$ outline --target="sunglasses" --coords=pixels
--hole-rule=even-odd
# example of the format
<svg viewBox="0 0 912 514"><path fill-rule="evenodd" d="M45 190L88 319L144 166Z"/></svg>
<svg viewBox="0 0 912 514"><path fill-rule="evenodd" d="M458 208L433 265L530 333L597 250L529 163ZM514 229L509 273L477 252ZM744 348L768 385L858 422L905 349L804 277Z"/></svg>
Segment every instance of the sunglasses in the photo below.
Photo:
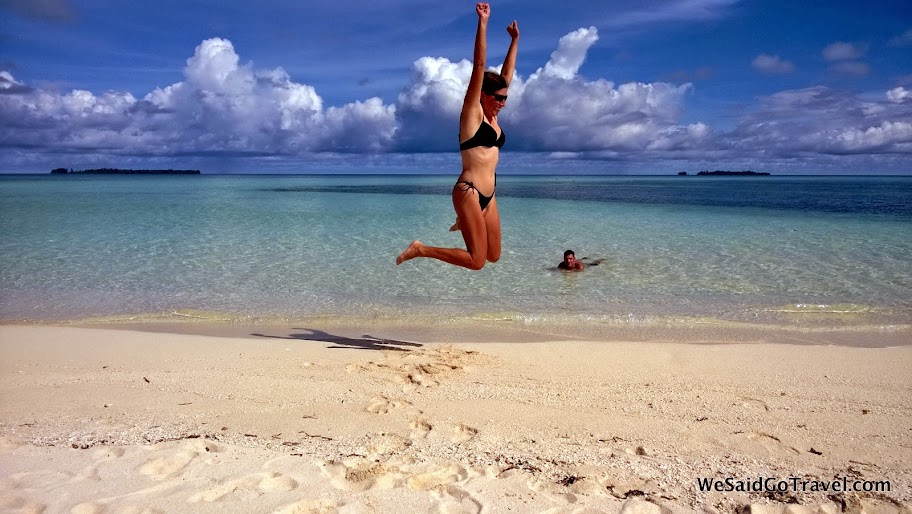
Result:
<svg viewBox="0 0 912 514"><path fill-rule="evenodd" d="M503 102L507 101L508 95L494 94L489 94L489 96L493 97L496 101Z"/></svg>

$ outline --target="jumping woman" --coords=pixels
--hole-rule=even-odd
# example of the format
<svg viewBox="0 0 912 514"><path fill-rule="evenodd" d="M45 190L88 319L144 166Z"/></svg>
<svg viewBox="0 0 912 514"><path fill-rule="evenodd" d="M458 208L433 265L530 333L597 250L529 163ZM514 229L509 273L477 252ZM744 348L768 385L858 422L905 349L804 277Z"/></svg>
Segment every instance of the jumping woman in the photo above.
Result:
<svg viewBox="0 0 912 514"><path fill-rule="evenodd" d="M500 74L486 70L486 31L491 9L487 3L477 3L476 8L478 19L472 72L461 113L459 135L462 171L453 189L452 200L458 218L454 227L462 232L467 249L431 247L414 240L397 258L397 265L417 257L428 257L473 270L479 270L488 262L496 262L501 256L501 228L495 195L497 167L500 147L504 145L505 137L497 121L498 114L505 104L509 86L513 78L519 34L517 23L513 21L507 28L511 42Z"/></svg>

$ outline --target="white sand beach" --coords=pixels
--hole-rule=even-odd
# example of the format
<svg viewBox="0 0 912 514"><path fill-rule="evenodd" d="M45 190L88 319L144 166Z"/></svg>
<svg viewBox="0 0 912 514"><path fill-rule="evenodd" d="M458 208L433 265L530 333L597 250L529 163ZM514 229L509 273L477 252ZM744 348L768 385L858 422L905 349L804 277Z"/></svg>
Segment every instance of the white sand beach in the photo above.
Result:
<svg viewBox="0 0 912 514"><path fill-rule="evenodd" d="M48 325L0 327L0 508L3 512L130 513L186 512L255 513L463 512L634 513L703 512L912 512L912 346L866 347L733 342L729 344L582 340L427 342L420 337L393 341L357 334L270 329L240 337ZM699 491L700 478L749 482L763 477L798 485L781 492ZM889 492L844 492L801 490L845 477L851 483L889 482Z"/></svg>

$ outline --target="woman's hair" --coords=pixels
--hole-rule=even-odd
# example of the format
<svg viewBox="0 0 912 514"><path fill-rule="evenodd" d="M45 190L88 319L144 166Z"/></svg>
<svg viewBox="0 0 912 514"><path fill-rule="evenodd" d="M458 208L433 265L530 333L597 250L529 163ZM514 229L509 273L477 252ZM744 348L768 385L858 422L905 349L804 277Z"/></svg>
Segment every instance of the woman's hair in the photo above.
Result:
<svg viewBox="0 0 912 514"><path fill-rule="evenodd" d="M498 73L491 71L485 71L483 81L482 90L485 94L492 95L497 91L509 87L504 77Z"/></svg>

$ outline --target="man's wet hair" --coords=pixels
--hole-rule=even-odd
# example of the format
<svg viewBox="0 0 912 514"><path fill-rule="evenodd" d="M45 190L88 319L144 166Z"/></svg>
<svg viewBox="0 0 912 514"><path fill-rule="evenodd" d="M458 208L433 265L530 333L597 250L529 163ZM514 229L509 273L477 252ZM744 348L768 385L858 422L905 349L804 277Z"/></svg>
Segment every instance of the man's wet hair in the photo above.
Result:
<svg viewBox="0 0 912 514"><path fill-rule="evenodd" d="M570 255L576 256L575 255L574 251L570 250L566 250L564 253L564 258L568 257Z"/></svg>

